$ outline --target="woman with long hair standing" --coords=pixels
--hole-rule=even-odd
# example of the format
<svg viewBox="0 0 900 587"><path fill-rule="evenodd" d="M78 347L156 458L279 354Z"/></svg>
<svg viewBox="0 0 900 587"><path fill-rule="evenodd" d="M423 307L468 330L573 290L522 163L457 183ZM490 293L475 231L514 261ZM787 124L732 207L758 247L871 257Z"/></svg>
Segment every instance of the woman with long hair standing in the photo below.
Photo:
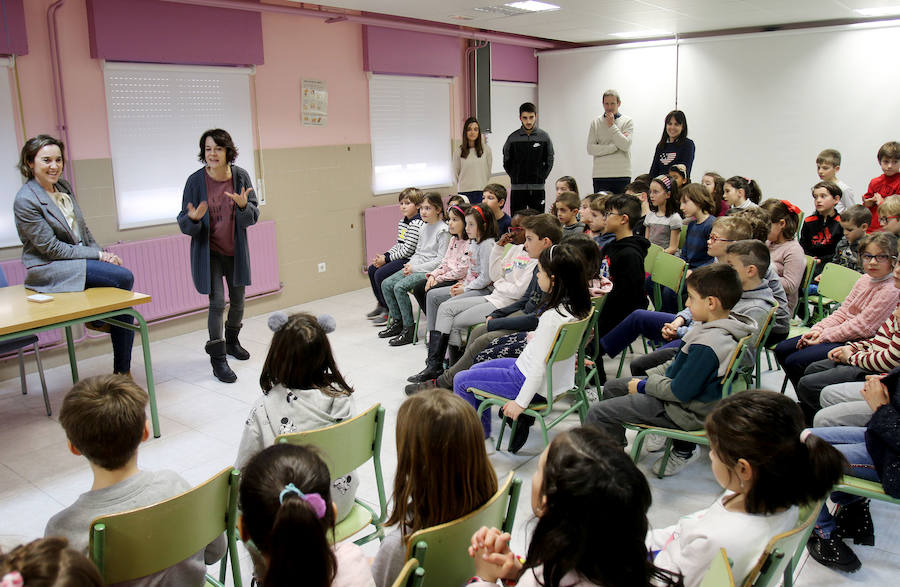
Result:
<svg viewBox="0 0 900 587"><path fill-rule="evenodd" d="M470 117L464 122L462 143L453 155L453 169L455 182L459 193L467 196L471 204L479 204L482 200L483 188L490 182L492 163L492 152L490 146L484 141L479 124L476 118Z"/></svg>

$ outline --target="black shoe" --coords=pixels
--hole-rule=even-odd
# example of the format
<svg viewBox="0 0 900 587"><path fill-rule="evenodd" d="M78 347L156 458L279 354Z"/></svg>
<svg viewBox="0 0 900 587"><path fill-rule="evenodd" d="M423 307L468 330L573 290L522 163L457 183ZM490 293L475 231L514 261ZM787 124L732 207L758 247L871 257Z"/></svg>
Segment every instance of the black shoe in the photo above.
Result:
<svg viewBox="0 0 900 587"><path fill-rule="evenodd" d="M440 366L428 364L423 370L407 379L408 382L413 383L423 383L428 381L437 379L443 372Z"/></svg>
<svg viewBox="0 0 900 587"><path fill-rule="evenodd" d="M517 454L520 449L525 445L529 436L531 426L535 424L535 418L524 414L520 414L517 421L518 423L515 433L511 438L509 443L508 450L511 454ZM504 416L507 424L512 428L513 421L509 418Z"/></svg>
<svg viewBox="0 0 900 587"><path fill-rule="evenodd" d="M823 538L813 531L806 546L811 557L824 566L841 571L849 573L855 572L861 568L861 563L851 548L844 543L841 539L833 537L829 538Z"/></svg>
<svg viewBox="0 0 900 587"><path fill-rule="evenodd" d="M238 337L241 327L234 328L226 325L225 328L225 333L226 353L238 360L247 360L250 358L250 354L240 343Z"/></svg>
<svg viewBox="0 0 900 587"><path fill-rule="evenodd" d="M411 383L405 387L404 391L407 396L411 396L425 390L438 387L435 380L429 380L421 383Z"/></svg>
<svg viewBox="0 0 900 587"><path fill-rule="evenodd" d="M369 319L374 319L380 317L388 310L379 304L374 309L365 316Z"/></svg>
<svg viewBox="0 0 900 587"><path fill-rule="evenodd" d="M237 380L237 376L231 369L227 361L225 349L226 344L223 339L206 342L205 350L209 355L214 375L219 380L226 383L232 383Z"/></svg>
<svg viewBox="0 0 900 587"><path fill-rule="evenodd" d="M462 357L464 352L464 348L453 345L448 345L448 367L452 367Z"/></svg>
<svg viewBox="0 0 900 587"><path fill-rule="evenodd" d="M875 546L874 526L870 512L868 499L861 499L845 505L839 505L834 516L836 527L831 536L839 539L852 539L854 544Z"/></svg>
<svg viewBox="0 0 900 587"><path fill-rule="evenodd" d="M378 333L378 338L391 338L395 337L400 334L403 330L403 326L401 321L397 320L392 320L386 328Z"/></svg>
<svg viewBox="0 0 900 587"><path fill-rule="evenodd" d="M403 327L400 334L389 341L389 345L394 347L412 344L415 336L415 325Z"/></svg>
<svg viewBox="0 0 900 587"><path fill-rule="evenodd" d="M385 313L375 318L371 319L374 326L383 326L388 325L390 321L389 315L385 310Z"/></svg>

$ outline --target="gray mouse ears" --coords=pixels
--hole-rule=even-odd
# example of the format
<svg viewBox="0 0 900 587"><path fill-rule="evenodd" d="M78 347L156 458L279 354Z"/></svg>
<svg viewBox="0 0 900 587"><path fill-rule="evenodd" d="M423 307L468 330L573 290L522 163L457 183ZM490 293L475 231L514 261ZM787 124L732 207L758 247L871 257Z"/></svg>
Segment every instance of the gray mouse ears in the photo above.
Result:
<svg viewBox="0 0 900 587"><path fill-rule="evenodd" d="M288 314L282 311L276 311L269 316L268 321L269 328L274 332L276 332L286 324L289 318ZM329 314L322 314L317 317L317 321L326 333L333 332L336 328L336 322L333 316Z"/></svg>

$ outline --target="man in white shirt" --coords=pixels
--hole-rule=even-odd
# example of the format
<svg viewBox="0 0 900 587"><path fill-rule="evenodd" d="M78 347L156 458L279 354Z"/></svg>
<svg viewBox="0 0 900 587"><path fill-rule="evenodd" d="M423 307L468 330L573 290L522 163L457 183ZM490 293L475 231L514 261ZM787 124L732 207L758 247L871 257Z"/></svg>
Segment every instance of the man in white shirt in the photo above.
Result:
<svg viewBox="0 0 900 587"><path fill-rule="evenodd" d="M633 135L633 122L631 118L618 112L622 101L616 90L611 89L604 92L602 99L605 114L592 121L587 142L587 152L594 157L592 176L594 192L606 191L616 194L624 193L625 188L631 180L630 151Z"/></svg>

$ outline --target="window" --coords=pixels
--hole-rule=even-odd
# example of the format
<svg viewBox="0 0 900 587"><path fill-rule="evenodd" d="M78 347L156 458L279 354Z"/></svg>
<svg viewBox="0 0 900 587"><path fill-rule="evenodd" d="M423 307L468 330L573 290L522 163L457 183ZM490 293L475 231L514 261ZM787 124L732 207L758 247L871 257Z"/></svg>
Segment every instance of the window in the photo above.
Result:
<svg viewBox="0 0 900 587"><path fill-rule="evenodd" d="M17 246L21 244L17 234L13 213L13 203L16 194L23 184L23 179L17 168L19 156L19 150L16 137L15 118L9 75L10 60L3 57L0 61L0 159L3 163L0 167L0 206L4 212L0 214L0 247Z"/></svg>
<svg viewBox="0 0 900 587"><path fill-rule="evenodd" d="M384 76L372 74L369 79L371 141L373 174L372 189L375 194L396 192L410 186L428 188L451 185L450 78Z"/></svg>
<svg viewBox="0 0 900 587"><path fill-rule="evenodd" d="M106 62L104 68L110 140L119 229L173 223L179 211L186 177L203 165L198 160L200 135L207 129L221 127L230 133L240 153L235 164L247 170L253 178L255 170L250 100L249 69L244 68L130 64Z"/></svg>

